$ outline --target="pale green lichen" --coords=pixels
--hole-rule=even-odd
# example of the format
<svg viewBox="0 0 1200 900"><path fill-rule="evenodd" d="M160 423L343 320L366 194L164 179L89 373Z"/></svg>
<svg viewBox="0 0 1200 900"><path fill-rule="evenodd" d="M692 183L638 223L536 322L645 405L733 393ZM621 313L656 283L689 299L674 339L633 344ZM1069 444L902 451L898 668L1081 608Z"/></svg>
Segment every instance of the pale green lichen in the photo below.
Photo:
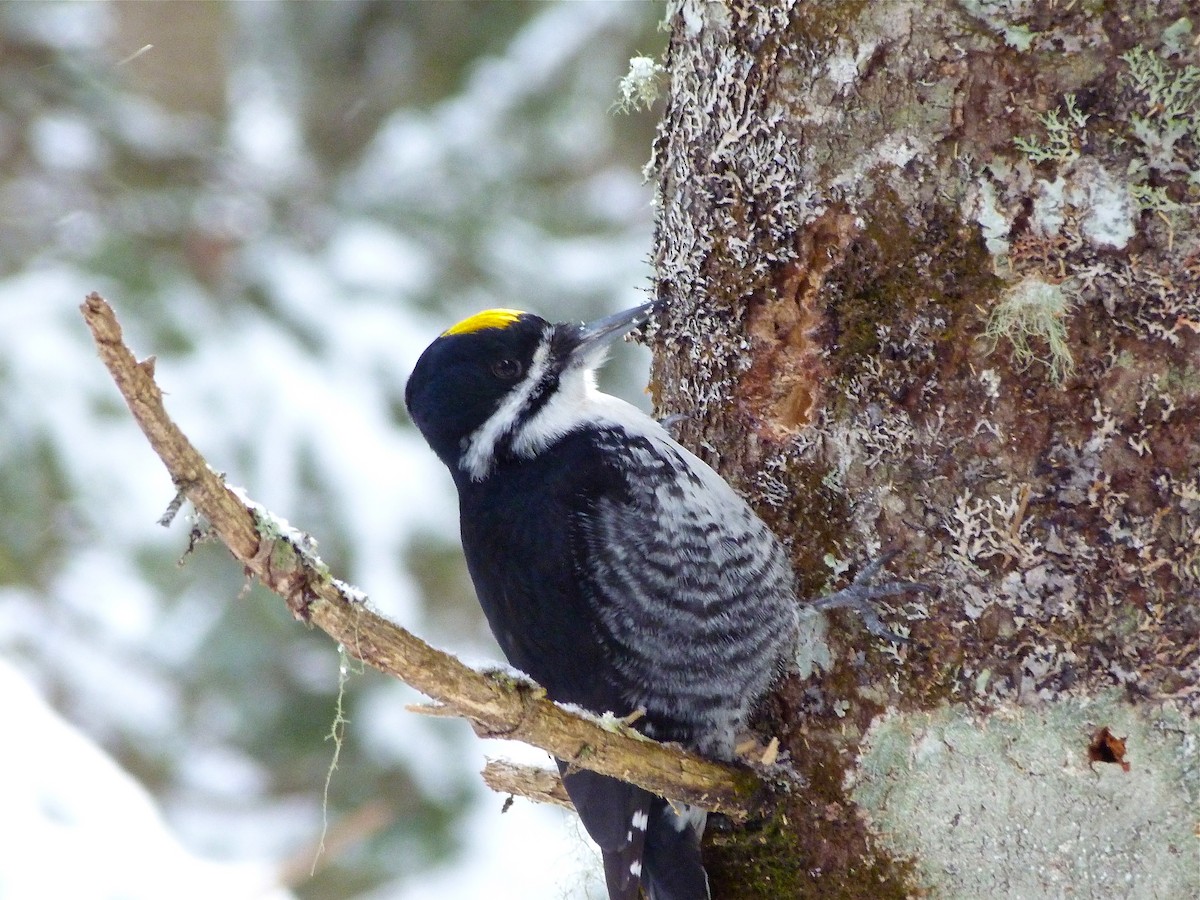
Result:
<svg viewBox="0 0 1200 900"><path fill-rule="evenodd" d="M1027 52L1033 44L1036 34L1030 27L1014 20L1028 16L1032 11L1032 4L1027 0L961 0L963 8L971 15L982 20L993 30L1003 37L1006 44L1019 52Z"/></svg>
<svg viewBox="0 0 1200 900"><path fill-rule="evenodd" d="M339 663L339 673L335 703L334 717L325 739L333 742L333 751L327 771L322 791L321 811L322 815L322 827L313 857L309 875L314 875L319 861L326 848L326 838L329 832L329 805L330 791L334 775L338 768L345 742L345 731L349 721L345 714L346 698L346 689L351 671L351 657L343 644L338 644ZM363 668L359 661L355 674L362 674Z"/></svg>
<svg viewBox="0 0 1200 900"><path fill-rule="evenodd" d="M1147 211L1162 217L1171 225L1175 225L1185 211L1185 206L1171 198L1166 188L1161 186L1153 186L1144 183L1131 183L1129 189L1130 195L1140 210Z"/></svg>
<svg viewBox="0 0 1200 900"><path fill-rule="evenodd" d="M831 569L833 579L838 578L848 570L850 566L849 562L840 559L831 553L826 553L823 558L823 562Z"/></svg>
<svg viewBox="0 0 1200 900"><path fill-rule="evenodd" d="M1019 365L1027 366L1036 360L1048 365L1053 381L1060 383L1073 372L1074 362L1067 339L1065 319L1073 303L1067 283L1054 284L1036 276L1028 276L1009 289L991 312L983 337L994 348L1002 337L1012 345L1014 358ZM1031 345L1031 339L1047 345L1047 356L1039 355Z"/></svg>
<svg viewBox="0 0 1200 900"><path fill-rule="evenodd" d="M1065 188L1064 199L1075 209L1081 233L1092 246L1099 248L1120 249L1125 247L1137 232L1136 206L1129 181L1112 172L1094 157L1088 156L1075 162Z"/></svg>
<svg viewBox="0 0 1200 900"><path fill-rule="evenodd" d="M971 218L980 225L986 248L994 257L1006 257L1010 248L1009 234L1011 230L1011 221L1000 203L995 185L988 178L981 178L976 184L973 192L970 212Z"/></svg>
<svg viewBox="0 0 1200 900"><path fill-rule="evenodd" d="M1178 56L1187 53L1193 40L1193 26L1190 20L1185 17L1181 17L1163 31L1162 40L1164 52L1169 56Z"/></svg>
<svg viewBox="0 0 1200 900"><path fill-rule="evenodd" d="M1200 727L1171 708L1141 709L1122 702L1115 693L1088 700L1064 700L1033 709L1005 707L982 719L960 706L933 712L893 713L879 718L868 733L858 767L847 774L847 788L869 818L880 842L893 853L917 859L930 897L1052 897L1057 896L1200 897L1200 869L1196 865L1192 821L1200 789ZM1124 742L1123 756L1114 762L1091 761L1089 750L1103 729Z"/></svg>
<svg viewBox="0 0 1200 900"><path fill-rule="evenodd" d="M827 639L828 621L823 613L810 607L805 607L800 610L798 621L797 637L793 657L794 669L801 679L807 680L819 671L829 671L833 664L832 652Z"/></svg>
<svg viewBox="0 0 1200 900"><path fill-rule="evenodd" d="M1065 96L1065 111L1061 116L1059 110L1052 110L1037 116L1046 133L1045 144L1036 136L1014 138L1013 143L1035 164L1046 162L1064 163L1076 159L1086 138L1085 127L1089 117L1079 110L1073 93Z"/></svg>
<svg viewBox="0 0 1200 900"><path fill-rule="evenodd" d="M1149 166L1164 173L1187 173L1192 184L1200 184L1200 170L1195 167L1194 155L1200 148L1200 67L1192 65L1174 67L1161 57L1141 47L1135 47L1120 57L1127 67L1121 76L1121 83L1137 93L1141 100L1141 111L1130 115L1131 132L1145 147ZM1189 153L1186 143L1192 145Z"/></svg>

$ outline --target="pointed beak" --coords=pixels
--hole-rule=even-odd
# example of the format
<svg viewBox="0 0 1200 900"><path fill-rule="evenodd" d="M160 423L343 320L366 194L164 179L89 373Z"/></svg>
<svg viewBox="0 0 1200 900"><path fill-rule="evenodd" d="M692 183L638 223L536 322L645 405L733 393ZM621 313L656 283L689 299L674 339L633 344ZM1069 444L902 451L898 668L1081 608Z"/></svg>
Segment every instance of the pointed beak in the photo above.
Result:
<svg viewBox="0 0 1200 900"><path fill-rule="evenodd" d="M605 317L579 327L576 337L577 343L571 354L573 359L584 360L590 359L623 335L648 321L654 310L655 303L651 302L646 304Z"/></svg>

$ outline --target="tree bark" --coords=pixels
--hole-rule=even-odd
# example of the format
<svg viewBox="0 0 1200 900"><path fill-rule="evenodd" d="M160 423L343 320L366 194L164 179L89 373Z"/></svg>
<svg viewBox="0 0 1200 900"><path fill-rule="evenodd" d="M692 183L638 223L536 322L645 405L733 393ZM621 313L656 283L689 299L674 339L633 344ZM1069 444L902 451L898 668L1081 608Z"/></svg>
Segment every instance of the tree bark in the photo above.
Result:
<svg viewBox="0 0 1200 900"><path fill-rule="evenodd" d="M888 544L901 547L903 576L942 587L939 597L895 609L889 623L909 629L916 645L898 651L867 637L848 616L807 662L833 660L817 678L788 677L758 716L808 783L762 827L711 835L706 853L715 898L1061 895L1194 896L1200 893L1195 837L1200 699L1200 175L1200 19L1186 3L894 2L677 3L670 11L669 98L655 148L659 213L655 258L658 295L666 307L653 337L652 393L660 415L681 415L680 438L745 494L790 547L803 592L816 595Z"/></svg>

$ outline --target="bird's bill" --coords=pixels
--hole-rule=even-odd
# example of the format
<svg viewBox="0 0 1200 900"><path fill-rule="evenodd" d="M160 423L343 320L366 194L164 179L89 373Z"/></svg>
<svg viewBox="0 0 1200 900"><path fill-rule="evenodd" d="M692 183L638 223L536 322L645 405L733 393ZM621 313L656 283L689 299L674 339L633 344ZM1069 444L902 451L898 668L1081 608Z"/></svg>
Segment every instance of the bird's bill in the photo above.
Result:
<svg viewBox="0 0 1200 900"><path fill-rule="evenodd" d="M649 319L655 305L651 302L634 308L610 315L581 326L578 333L578 342L571 356L578 359L587 358L606 347L629 331L643 324Z"/></svg>

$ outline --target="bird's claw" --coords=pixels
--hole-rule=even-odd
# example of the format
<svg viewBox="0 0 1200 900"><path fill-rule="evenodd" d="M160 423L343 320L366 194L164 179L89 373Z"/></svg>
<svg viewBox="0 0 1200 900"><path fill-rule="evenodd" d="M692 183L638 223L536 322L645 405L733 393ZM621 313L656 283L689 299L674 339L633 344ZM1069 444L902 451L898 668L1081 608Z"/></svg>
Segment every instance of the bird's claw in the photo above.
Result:
<svg viewBox="0 0 1200 900"><path fill-rule="evenodd" d="M913 592L933 593L935 589L930 585L909 581L891 581L876 585L872 582L886 564L898 555L898 550L884 552L861 569L850 585L836 592L811 601L812 608L824 611L834 609L850 609L858 613L870 634L897 644L912 644L912 640L892 632L883 622L877 611L875 603L882 598Z"/></svg>

